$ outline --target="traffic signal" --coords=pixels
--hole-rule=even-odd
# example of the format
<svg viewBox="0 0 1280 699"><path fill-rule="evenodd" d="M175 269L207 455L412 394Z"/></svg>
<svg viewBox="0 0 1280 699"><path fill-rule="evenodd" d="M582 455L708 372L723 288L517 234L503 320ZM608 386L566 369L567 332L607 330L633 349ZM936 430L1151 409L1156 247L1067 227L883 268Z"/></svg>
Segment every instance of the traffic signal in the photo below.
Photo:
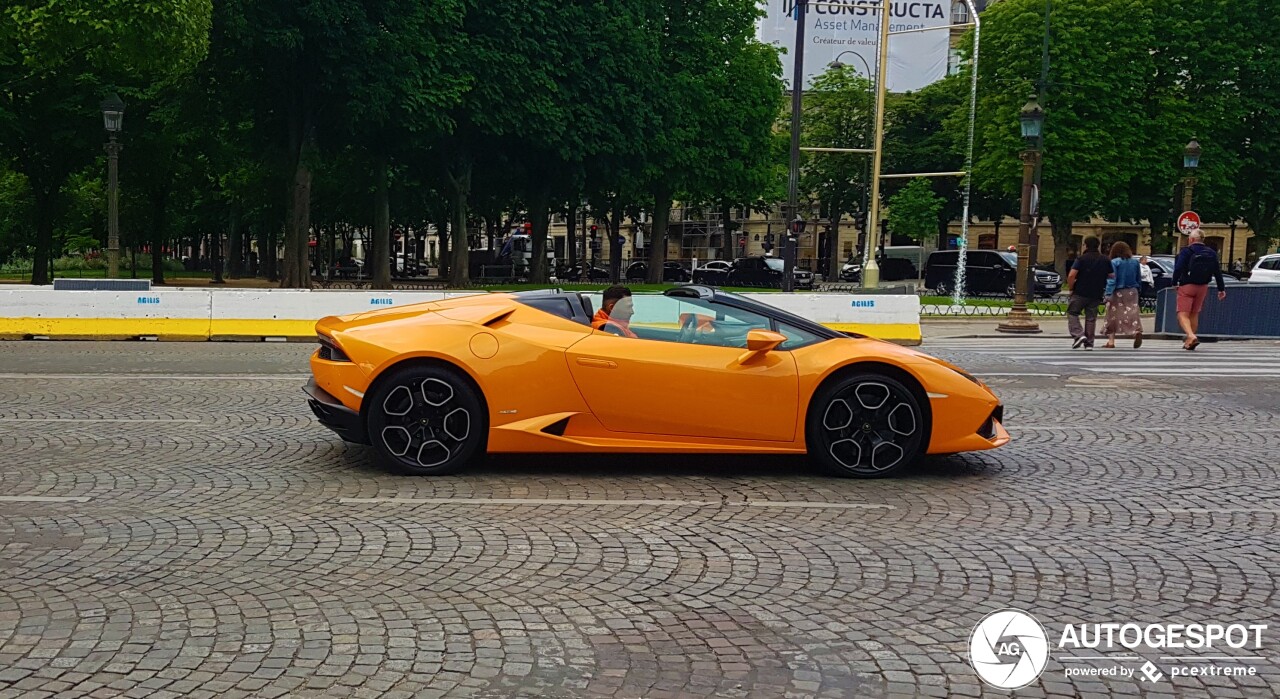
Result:
<svg viewBox="0 0 1280 699"><path fill-rule="evenodd" d="M866 228L867 218L865 211L857 211L854 216L854 222L857 230L865 232Z"/></svg>
<svg viewBox="0 0 1280 699"><path fill-rule="evenodd" d="M598 226L593 223L590 227L590 236L592 239L596 239L598 235Z"/></svg>

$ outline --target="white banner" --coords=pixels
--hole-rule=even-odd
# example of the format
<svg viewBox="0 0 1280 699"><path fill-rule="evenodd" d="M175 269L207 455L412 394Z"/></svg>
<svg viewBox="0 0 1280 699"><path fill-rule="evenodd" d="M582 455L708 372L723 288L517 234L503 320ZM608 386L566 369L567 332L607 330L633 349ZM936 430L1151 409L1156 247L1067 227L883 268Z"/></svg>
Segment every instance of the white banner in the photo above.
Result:
<svg viewBox="0 0 1280 699"><path fill-rule="evenodd" d="M806 15L804 62L805 88L809 87L814 77L826 71L830 63L838 61L874 81L878 59L880 0L811 0ZM929 28L934 30L889 37L888 90L894 92L915 91L944 77L947 71L950 42L950 0L892 0L891 5L890 32ZM767 14L760 24L760 41L787 48L781 57L784 81L789 87L794 70L796 24L794 19L796 0L765 0Z"/></svg>

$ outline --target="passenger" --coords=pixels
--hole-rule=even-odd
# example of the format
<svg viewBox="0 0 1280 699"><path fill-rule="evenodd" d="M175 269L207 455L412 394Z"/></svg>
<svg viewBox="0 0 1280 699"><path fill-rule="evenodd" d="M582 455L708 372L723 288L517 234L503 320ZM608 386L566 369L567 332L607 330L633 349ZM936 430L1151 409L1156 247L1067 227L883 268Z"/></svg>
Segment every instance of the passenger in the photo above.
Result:
<svg viewBox="0 0 1280 699"><path fill-rule="evenodd" d="M592 328L625 337L636 338L639 337L629 329L629 323L634 311L631 291L628 287L620 285L614 285L604 291L602 297L602 307L595 315L592 321Z"/></svg>

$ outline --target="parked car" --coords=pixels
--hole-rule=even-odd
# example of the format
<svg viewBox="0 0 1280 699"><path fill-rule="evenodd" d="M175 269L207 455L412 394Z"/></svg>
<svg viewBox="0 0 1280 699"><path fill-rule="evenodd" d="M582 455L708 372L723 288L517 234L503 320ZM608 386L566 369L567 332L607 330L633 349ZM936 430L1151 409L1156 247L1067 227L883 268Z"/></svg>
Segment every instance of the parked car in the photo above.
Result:
<svg viewBox="0 0 1280 699"><path fill-rule="evenodd" d="M663 271L662 282L688 282L691 278L691 274L678 263L673 261L668 261L663 263ZM647 280L648 275L647 271L648 267L647 262L637 261L630 264L625 271L624 278L628 281L642 282Z"/></svg>
<svg viewBox="0 0 1280 699"><path fill-rule="evenodd" d="M853 283L854 282L860 282L861 278L862 265L860 261L855 259L851 258L842 265L839 277L840 281Z"/></svg>
<svg viewBox="0 0 1280 699"><path fill-rule="evenodd" d="M1148 257L1147 265L1151 271L1153 280L1151 284L1144 283L1140 289L1140 298L1144 305L1154 305L1156 297L1159 291L1172 285L1172 278L1174 266L1174 257L1170 256L1153 255Z"/></svg>
<svg viewBox="0 0 1280 699"><path fill-rule="evenodd" d="M1017 270L1017 256L1013 252L989 250L968 250L966 256L965 293L974 295L997 294L1013 297L1015 293ZM926 261L925 286L941 295L951 295L960 251L954 250L932 252ZM1034 272L1036 280L1034 294L1043 297L1053 297L1061 291L1062 279L1058 273L1036 268Z"/></svg>
<svg viewBox="0 0 1280 699"><path fill-rule="evenodd" d="M1248 279L1249 283L1280 283L1280 254L1273 254L1260 257L1252 269Z"/></svg>
<svg viewBox="0 0 1280 699"><path fill-rule="evenodd" d="M597 266L589 266L582 263L562 267L557 276L561 281L574 282L584 281L589 282L608 282L611 278L610 270Z"/></svg>
<svg viewBox="0 0 1280 699"><path fill-rule="evenodd" d="M1151 255L1148 259L1156 281L1155 290L1151 295L1160 290L1173 284L1173 273L1176 262L1176 255ZM1236 277L1230 275L1223 269L1224 285L1237 285L1243 283Z"/></svg>
<svg viewBox="0 0 1280 699"><path fill-rule="evenodd" d="M724 285L726 281L728 273L732 267L732 262L725 260L712 260L698 267L693 270L692 278L693 282L699 284L720 285Z"/></svg>
<svg viewBox="0 0 1280 699"><path fill-rule="evenodd" d="M727 276L725 285L732 286L781 288L785 265L782 258L757 256L750 256L736 259ZM814 279L812 272L794 267L793 272L794 289L813 289Z"/></svg>
<svg viewBox="0 0 1280 699"><path fill-rule="evenodd" d="M339 260L332 265L332 270L331 274L332 278L341 279L359 279L364 277L363 270L363 260L348 257Z"/></svg>
<svg viewBox="0 0 1280 699"><path fill-rule="evenodd" d="M879 268L881 281L890 281L913 280L920 278L917 269L909 259L898 257L879 257L877 261ZM847 282L861 282L862 263L858 260L850 259L841 267L840 280Z"/></svg>

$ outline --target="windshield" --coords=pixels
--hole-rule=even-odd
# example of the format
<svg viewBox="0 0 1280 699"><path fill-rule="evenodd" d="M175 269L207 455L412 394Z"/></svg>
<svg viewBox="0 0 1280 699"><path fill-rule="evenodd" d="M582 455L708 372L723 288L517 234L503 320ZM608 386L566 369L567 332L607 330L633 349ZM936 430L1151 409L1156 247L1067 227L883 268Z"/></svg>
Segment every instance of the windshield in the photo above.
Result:
<svg viewBox="0 0 1280 699"><path fill-rule="evenodd" d="M1017 265L1017 257L1016 253L1005 251L999 252L999 254L1007 261L1012 265L1016 267Z"/></svg>
<svg viewBox="0 0 1280 699"><path fill-rule="evenodd" d="M784 271L784 261L779 258L765 258L765 262L769 268L775 271Z"/></svg>

